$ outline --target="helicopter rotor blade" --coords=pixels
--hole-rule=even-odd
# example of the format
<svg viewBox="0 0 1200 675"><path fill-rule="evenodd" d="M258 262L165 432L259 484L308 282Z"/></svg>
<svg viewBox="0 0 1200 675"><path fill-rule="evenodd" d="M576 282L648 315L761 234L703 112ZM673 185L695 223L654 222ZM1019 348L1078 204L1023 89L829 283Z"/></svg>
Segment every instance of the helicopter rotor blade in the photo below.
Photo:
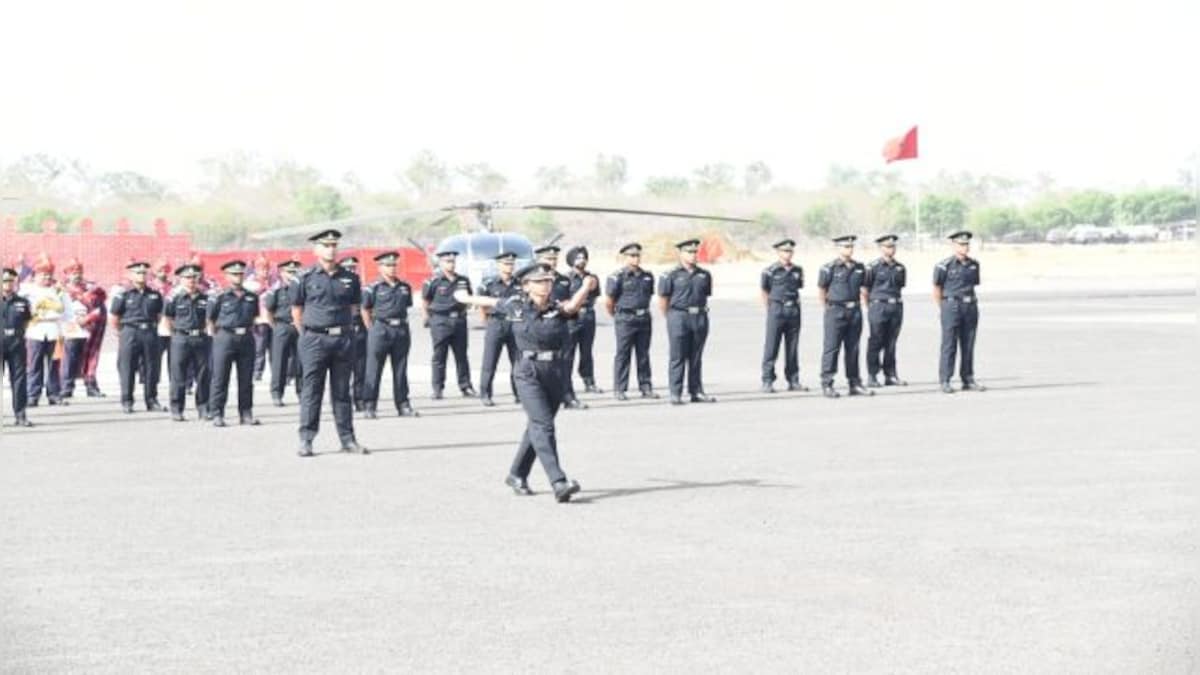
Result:
<svg viewBox="0 0 1200 675"><path fill-rule="evenodd" d="M441 212L446 209L419 209L366 215L286 227L251 234L249 238L258 241L281 238L314 232L324 229L334 229L345 230L367 225Z"/></svg>
<svg viewBox="0 0 1200 675"><path fill-rule="evenodd" d="M550 246L555 245L559 241L565 236L562 232L557 233L557 234L544 244L544 246Z"/></svg>
<svg viewBox="0 0 1200 675"><path fill-rule="evenodd" d="M717 221L748 223L757 222L753 219L705 214L697 214L633 209L541 204L530 204L510 207L498 207L496 208L535 209L549 211L584 212L609 213L631 215L643 215Z"/></svg>

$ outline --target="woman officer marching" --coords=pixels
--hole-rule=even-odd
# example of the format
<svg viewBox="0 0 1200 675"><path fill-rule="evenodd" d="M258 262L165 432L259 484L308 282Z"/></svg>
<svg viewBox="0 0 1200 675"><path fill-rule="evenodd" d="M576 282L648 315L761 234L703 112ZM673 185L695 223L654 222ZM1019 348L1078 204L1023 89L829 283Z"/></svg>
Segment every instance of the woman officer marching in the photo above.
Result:
<svg viewBox="0 0 1200 675"><path fill-rule="evenodd" d="M527 426L506 482L518 495L532 495L527 479L536 456L544 468L558 502L566 502L581 489L579 483L566 477L559 464L554 419L564 399L563 369L559 359L568 332L567 319L578 312L597 282L592 276L566 301L555 303L550 299L554 270L544 263L534 263L523 268L515 275L522 287L522 293L502 299L470 294L463 290L457 291L454 297L458 302L494 308L494 312L511 323L520 354L513 373L518 395L528 417Z"/></svg>

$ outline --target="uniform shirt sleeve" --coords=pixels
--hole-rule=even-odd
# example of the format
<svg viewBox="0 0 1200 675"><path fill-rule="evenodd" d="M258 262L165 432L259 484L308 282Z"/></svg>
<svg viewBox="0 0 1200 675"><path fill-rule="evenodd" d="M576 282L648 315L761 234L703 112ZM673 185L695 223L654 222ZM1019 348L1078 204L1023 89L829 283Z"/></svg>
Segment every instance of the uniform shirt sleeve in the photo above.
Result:
<svg viewBox="0 0 1200 675"><path fill-rule="evenodd" d="M431 302L434 297L434 281L432 278L426 281L425 281L422 287L422 296L427 302Z"/></svg>
<svg viewBox="0 0 1200 675"><path fill-rule="evenodd" d="M706 270L703 272L707 281L705 285L705 297L707 298L712 296L714 288L714 280L712 274Z"/></svg>
<svg viewBox="0 0 1200 675"><path fill-rule="evenodd" d="M357 275L352 275L353 283L352 282L353 291L353 295L361 300L361 297L363 292L363 288L361 284L361 281Z"/></svg>
<svg viewBox="0 0 1200 675"><path fill-rule="evenodd" d="M820 268L818 280L818 287L822 289L828 289L831 283L831 278L832 278L830 266L827 265Z"/></svg>
<svg viewBox="0 0 1200 675"><path fill-rule="evenodd" d="M268 313L274 313L277 307L277 291L269 291L263 299L263 304Z"/></svg>
<svg viewBox="0 0 1200 675"><path fill-rule="evenodd" d="M895 281L897 288L904 288L906 285L907 267L901 266L897 269L895 277Z"/></svg>
<svg viewBox="0 0 1200 675"><path fill-rule="evenodd" d="M217 319L223 294L217 296L214 301L210 301L207 308L206 317L208 321L213 322Z"/></svg>
<svg viewBox="0 0 1200 675"><path fill-rule="evenodd" d="M764 269L760 276L760 289L765 292L770 292L771 288L771 268Z"/></svg>
<svg viewBox="0 0 1200 675"><path fill-rule="evenodd" d="M288 290L291 304L294 306L303 306L306 300L306 286L307 276L292 281Z"/></svg>
<svg viewBox="0 0 1200 675"><path fill-rule="evenodd" d="M660 274L658 285L658 295L668 297L672 295L673 291L673 274L670 272Z"/></svg>
<svg viewBox="0 0 1200 675"><path fill-rule="evenodd" d="M798 288L804 288L804 272L802 267L797 266L798 275Z"/></svg>
<svg viewBox="0 0 1200 675"><path fill-rule="evenodd" d="M865 267L862 284L866 288L871 288L874 283L875 271L876 267L873 263Z"/></svg>
<svg viewBox="0 0 1200 675"><path fill-rule="evenodd" d="M974 263L976 267L975 281L976 285L981 285L981 266L977 259Z"/></svg>
<svg viewBox="0 0 1200 675"><path fill-rule="evenodd" d="M173 318L176 316L176 310L174 302L166 303L163 309L163 313L166 317Z"/></svg>
<svg viewBox="0 0 1200 675"><path fill-rule="evenodd" d="M617 274L613 274L607 278L605 286L605 293L607 296L615 301L621 296L621 286L619 278Z"/></svg>
<svg viewBox="0 0 1200 675"><path fill-rule="evenodd" d="M401 293L398 302L401 308L406 310L411 307L413 302L411 286L406 283L402 282L397 286L397 290L403 288L408 290L408 293Z"/></svg>
<svg viewBox="0 0 1200 675"><path fill-rule="evenodd" d="M124 292L119 294L115 294L112 300L110 312L113 316L120 317L125 313L125 296Z"/></svg>
<svg viewBox="0 0 1200 675"><path fill-rule="evenodd" d="M944 286L946 279L946 263L940 263L935 266L933 273L933 285L940 287Z"/></svg>
<svg viewBox="0 0 1200 675"><path fill-rule="evenodd" d="M374 306L374 288L369 286L362 290L361 297L361 305L363 309L372 309Z"/></svg>

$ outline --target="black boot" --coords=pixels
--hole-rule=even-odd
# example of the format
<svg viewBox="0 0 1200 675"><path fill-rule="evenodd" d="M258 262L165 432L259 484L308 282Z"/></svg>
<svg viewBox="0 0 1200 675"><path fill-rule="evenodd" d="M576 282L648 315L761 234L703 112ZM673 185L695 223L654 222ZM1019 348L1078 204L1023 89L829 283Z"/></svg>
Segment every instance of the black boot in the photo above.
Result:
<svg viewBox="0 0 1200 675"><path fill-rule="evenodd" d="M373 402L367 402L364 407L364 417L367 419L377 419L377 403Z"/></svg>
<svg viewBox="0 0 1200 675"><path fill-rule="evenodd" d="M760 388L761 393L771 394L776 393L776 391L773 386L773 383L769 382L763 382Z"/></svg>
<svg viewBox="0 0 1200 675"><path fill-rule="evenodd" d="M986 391L986 387L985 387L972 379L964 382L962 388L964 391L968 391L981 392Z"/></svg>
<svg viewBox="0 0 1200 675"><path fill-rule="evenodd" d="M788 392L805 392L809 391L809 388L801 384L799 380L795 380L788 383Z"/></svg>
<svg viewBox="0 0 1200 675"><path fill-rule="evenodd" d="M508 475L505 480L505 484L509 486L517 496L527 496L535 494L528 485L527 479L521 478L514 475Z"/></svg>
<svg viewBox="0 0 1200 675"><path fill-rule="evenodd" d="M849 396L873 396L875 392L863 387L861 383L853 383L849 385Z"/></svg>
<svg viewBox="0 0 1200 675"><path fill-rule="evenodd" d="M585 388L584 387L585 393L602 394L603 390L596 386L595 381L587 378L584 382Z"/></svg>
<svg viewBox="0 0 1200 675"><path fill-rule="evenodd" d="M868 388L881 388L882 386L875 374L871 374L868 378L867 385Z"/></svg>
<svg viewBox="0 0 1200 675"><path fill-rule="evenodd" d="M300 442L300 447L297 454L301 457L313 457L314 455L311 441L304 440Z"/></svg>
<svg viewBox="0 0 1200 675"><path fill-rule="evenodd" d="M702 391L700 391L690 395L690 401L693 403L714 403L718 400L714 397L709 395Z"/></svg>
<svg viewBox="0 0 1200 675"><path fill-rule="evenodd" d="M890 375L885 377L885 386L907 386L908 383L895 375Z"/></svg>
<svg viewBox="0 0 1200 675"><path fill-rule="evenodd" d="M400 405L398 408L398 412L401 417L416 417L420 415L414 409L409 401L405 400Z"/></svg>
<svg viewBox="0 0 1200 675"><path fill-rule="evenodd" d="M832 384L822 384L822 394L827 398L836 398L840 397L840 395L833 386Z"/></svg>
<svg viewBox="0 0 1200 675"><path fill-rule="evenodd" d="M949 381L946 381L941 383L941 392L947 394L952 394L956 392Z"/></svg>
<svg viewBox="0 0 1200 675"><path fill-rule="evenodd" d="M553 486L555 498L559 503L565 503L570 501L572 495L576 494L581 490L581 486L576 481L564 479L554 483Z"/></svg>

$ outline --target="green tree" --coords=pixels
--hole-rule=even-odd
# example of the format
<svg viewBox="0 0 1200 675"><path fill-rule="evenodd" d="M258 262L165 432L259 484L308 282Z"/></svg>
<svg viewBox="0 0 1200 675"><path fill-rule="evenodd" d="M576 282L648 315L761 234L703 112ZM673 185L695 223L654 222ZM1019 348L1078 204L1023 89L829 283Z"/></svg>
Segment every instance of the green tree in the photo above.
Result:
<svg viewBox="0 0 1200 675"><path fill-rule="evenodd" d="M1111 225L1115 218L1117 198L1109 193L1097 190L1088 190L1071 195L1066 201L1065 206L1072 214L1077 222L1105 226Z"/></svg>
<svg viewBox="0 0 1200 675"><path fill-rule="evenodd" d="M1119 200L1118 208L1123 224L1161 224L1185 220L1194 216L1195 207L1192 196L1177 187L1152 190L1140 190L1125 194Z"/></svg>
<svg viewBox="0 0 1200 675"><path fill-rule="evenodd" d="M768 165L762 161L756 161L747 165L744 169L743 176L744 190L746 194L752 196L757 194L762 190L769 186L773 179L773 175Z"/></svg>
<svg viewBox="0 0 1200 675"><path fill-rule="evenodd" d="M879 206L878 217L880 224L893 231L908 231L914 229L914 214L912 204L907 194L894 190L886 195Z"/></svg>
<svg viewBox="0 0 1200 675"><path fill-rule="evenodd" d="M927 231L934 231L940 236L945 233L963 227L966 221L969 209L966 203L958 197L951 197L935 194L931 194L924 197L919 205L920 213L921 229Z"/></svg>
<svg viewBox="0 0 1200 675"><path fill-rule="evenodd" d="M648 178L645 184L645 192L656 197L675 197L687 195L690 190L689 180L685 177L673 176L653 176Z"/></svg>
<svg viewBox="0 0 1200 675"><path fill-rule="evenodd" d="M538 168L535 173L535 178L537 182L539 192L544 194L565 192L571 188L571 177L568 168L564 165L556 165L554 166L543 166Z"/></svg>
<svg viewBox="0 0 1200 675"><path fill-rule="evenodd" d="M732 191L737 170L731 164L720 162L705 165L697 169L693 173L697 190L702 193L711 194L727 193Z"/></svg>
<svg viewBox="0 0 1200 675"><path fill-rule="evenodd" d="M971 229L981 234L993 237L998 237L1010 232L1022 229L1024 225L1024 221L1018 210L1012 207L984 207L972 212L970 216Z"/></svg>
<svg viewBox="0 0 1200 675"><path fill-rule="evenodd" d="M596 159L594 168L596 186L602 193L613 193L620 192L628 180L628 168L626 158L620 155L607 156L601 153Z"/></svg>
<svg viewBox="0 0 1200 675"><path fill-rule="evenodd" d="M427 149L421 151L413 157L408 166L401 174L402 181L408 183L416 192L419 199L449 192L452 186L452 179L449 171L444 163L431 151Z"/></svg>
<svg viewBox="0 0 1200 675"><path fill-rule="evenodd" d="M1074 224L1075 218L1071 211L1060 201L1052 197L1046 197L1033 204L1025 210L1024 219L1028 226L1035 230L1043 233L1053 228L1069 227Z"/></svg>
<svg viewBox="0 0 1200 675"><path fill-rule="evenodd" d="M504 190L508 183L508 179L501 173L486 162L478 162L458 167L457 172L470 183L472 191L480 196L494 195Z"/></svg>
<svg viewBox="0 0 1200 675"><path fill-rule="evenodd" d="M155 201L163 199L167 191L165 185L158 181L138 173L130 171L104 173L99 180L100 184L107 193L123 201Z"/></svg>
<svg viewBox="0 0 1200 675"><path fill-rule="evenodd" d="M74 217L50 208L41 208L22 216L18 221L17 225L19 230L25 232L41 232L43 223L47 221L53 221L58 224L58 231L62 232L70 230L70 224L74 221Z"/></svg>
<svg viewBox="0 0 1200 675"><path fill-rule="evenodd" d="M301 192L296 199L296 207L305 218L311 221L318 222L343 218L351 214L351 208L344 200L340 192L331 186L325 185L318 185Z"/></svg>
<svg viewBox="0 0 1200 675"><path fill-rule="evenodd" d="M846 229L850 219L846 205L840 200L818 202L806 209L801 217L801 226L808 235L822 237L842 232Z"/></svg>

